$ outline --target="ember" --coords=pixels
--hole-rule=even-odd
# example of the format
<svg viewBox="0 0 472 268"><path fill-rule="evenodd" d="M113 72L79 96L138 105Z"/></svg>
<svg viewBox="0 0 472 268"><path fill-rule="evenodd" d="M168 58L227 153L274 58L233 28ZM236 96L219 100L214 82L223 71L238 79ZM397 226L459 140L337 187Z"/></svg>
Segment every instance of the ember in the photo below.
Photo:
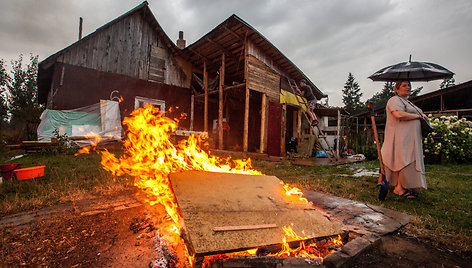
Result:
<svg viewBox="0 0 472 268"><path fill-rule="evenodd" d="M180 247L185 249L185 257L174 256L177 260L178 266L190 266L194 264L195 258L189 251L182 237L183 221L179 212L179 208L169 181L169 174L187 170L254 175L263 175L259 171L252 169L250 159L242 160L221 159L206 152L199 146L205 142L204 137L191 135L187 140L182 140L176 145L172 144L170 134L177 129L178 119L171 119L163 116L159 109L147 104L145 107L132 112L130 117L124 118L123 123L127 126L128 130L124 143L125 151L123 155L118 158L107 150L100 151L102 158L101 165L115 176L121 176L127 174L135 178L134 184L146 193L149 204L159 206L166 212L161 218L158 228L161 243L168 245L168 249ZM311 244L307 246L302 242L298 248L294 249L290 248L287 241L311 239L309 236L302 237L295 234L291 227L286 227L282 251L266 256L297 256L313 258L319 258L327 254L317 249L317 244ZM288 196L293 196L298 200L307 203L300 189L284 184L283 188ZM254 249L242 252L225 254L226 258L241 255L247 256L256 254L257 250ZM83 149L78 153L88 153L90 149ZM338 243L333 240L332 244Z"/></svg>

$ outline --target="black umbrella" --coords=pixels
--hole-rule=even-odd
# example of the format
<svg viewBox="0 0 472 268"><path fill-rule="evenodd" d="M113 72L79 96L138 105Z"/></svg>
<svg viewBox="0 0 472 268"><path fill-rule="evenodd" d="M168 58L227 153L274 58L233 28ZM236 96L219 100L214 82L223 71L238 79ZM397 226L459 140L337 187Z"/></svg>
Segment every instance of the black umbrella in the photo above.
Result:
<svg viewBox="0 0 472 268"><path fill-rule="evenodd" d="M454 73L443 67L439 65L433 63L423 62L412 62L411 59L411 54L409 62L404 62L386 67L376 72L368 77L374 81L380 81L393 82L401 80L412 81L428 81L440 79L449 79L453 77Z"/></svg>

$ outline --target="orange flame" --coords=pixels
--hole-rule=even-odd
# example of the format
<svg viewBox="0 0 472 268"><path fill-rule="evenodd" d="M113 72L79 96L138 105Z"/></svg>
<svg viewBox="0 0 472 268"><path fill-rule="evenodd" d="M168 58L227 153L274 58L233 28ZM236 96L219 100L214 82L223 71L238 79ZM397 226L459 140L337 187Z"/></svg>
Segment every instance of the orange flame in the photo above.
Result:
<svg viewBox="0 0 472 268"><path fill-rule="evenodd" d="M128 132L124 141L124 154L118 158L106 150L100 151L102 157L101 161L102 167L116 176L129 175L135 178L134 184L147 194L149 204L159 206L164 209L166 213L160 219L159 231L170 245L181 246L186 250L185 260L179 260L187 263L184 265L192 265L195 259L189 252L181 236L182 222L175 197L171 189L168 174L185 170L195 170L243 174L262 175L262 173L252 168L250 159L242 160L221 159L208 153L200 147L205 144L205 136L191 136L186 140L182 140L177 145L171 144L171 133L177 129L177 121L163 116L163 112L151 105L146 105L145 107L132 112L130 117L124 118L123 124L127 125ZM283 250L273 256L304 256L314 258L327 255L316 249L316 244L311 244L306 247L303 241L297 249L291 249L287 241L302 240L311 238L297 235L291 227L284 227ZM306 203L307 201L300 189L282 183L286 194ZM242 255L256 255L257 248L241 252L228 254L225 258ZM89 152L90 148L81 148L85 152Z"/></svg>
<svg viewBox="0 0 472 268"><path fill-rule="evenodd" d="M106 150L101 152L102 158L101 163L103 167L114 175L119 176L126 174L133 176L135 180L134 184L148 194L149 204L162 206L166 212L162 219L159 231L163 233L177 244L185 245L180 237L181 227L178 206L171 188L168 177L170 173L185 170L196 170L231 173L261 175L261 172L252 169L250 159L244 160L234 160L232 164L229 159L221 159L202 150L200 146L204 141L204 137L191 135L187 140L180 141L175 147L171 142L170 133L177 129L177 121L162 116L162 112L150 105L146 105L145 107L132 112L130 117L125 118L123 122L128 128L128 132L124 141L125 153L119 158ZM187 262L191 264L194 258L187 252Z"/></svg>
<svg viewBox="0 0 472 268"><path fill-rule="evenodd" d="M331 238L326 241L319 244L311 241L307 246L305 241L300 240L307 240L313 237L309 236L301 236L295 233L291 226L287 226L282 228L285 234L282 240L282 248L279 252L271 254L267 254L264 256L283 257L296 257L318 259L322 262L324 257L333 252L335 248L341 247L343 244L341 237ZM251 249L245 251L222 254L205 257L203 267L212 267L212 263L213 263L219 260L223 260L238 256L257 256L258 254L257 249ZM294 248L290 247L288 240L293 241L301 241L298 247Z"/></svg>
<svg viewBox="0 0 472 268"><path fill-rule="evenodd" d="M285 183L281 181L281 184L283 184L283 189L284 188L286 192L284 193L288 196L293 196L298 197L299 200L303 202L308 203L308 201L304 196L303 198L303 193L299 188L291 186L287 184L284 184Z"/></svg>

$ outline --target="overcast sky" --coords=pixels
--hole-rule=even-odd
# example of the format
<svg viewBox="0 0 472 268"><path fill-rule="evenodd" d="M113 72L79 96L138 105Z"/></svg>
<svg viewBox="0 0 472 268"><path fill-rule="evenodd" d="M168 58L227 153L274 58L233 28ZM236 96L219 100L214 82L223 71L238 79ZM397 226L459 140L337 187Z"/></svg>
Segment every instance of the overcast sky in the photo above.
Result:
<svg viewBox="0 0 472 268"><path fill-rule="evenodd" d="M456 84L472 80L472 1L467 0L271 0L149 0L149 6L158 21L172 40L178 40L178 31L182 30L188 45L196 41L231 15L236 14L260 32L305 73L321 91L329 95L329 105L342 106L342 90L349 73L353 74L363 93L362 101L366 100L382 89L383 82L373 82L366 77L383 67L408 60L410 53L413 61L425 61L440 64L455 73ZM39 55L39 61L77 41L79 16L84 18L83 36L90 34L98 28L140 4L143 1L127 0L0 0L0 58L9 64L22 53L27 60L30 54ZM424 86L423 94L439 88L440 80L426 83L413 83L413 88Z"/></svg>

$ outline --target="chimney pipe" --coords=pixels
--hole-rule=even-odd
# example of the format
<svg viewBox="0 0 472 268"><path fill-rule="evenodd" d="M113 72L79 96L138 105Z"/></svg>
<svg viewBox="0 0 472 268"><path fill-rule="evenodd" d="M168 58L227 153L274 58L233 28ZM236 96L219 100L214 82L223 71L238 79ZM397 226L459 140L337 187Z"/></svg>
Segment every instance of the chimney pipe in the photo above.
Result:
<svg viewBox="0 0 472 268"><path fill-rule="evenodd" d="M184 35L183 31L179 31L179 38L176 43L178 48L183 49L184 49L186 45L186 41L183 39L183 35Z"/></svg>
<svg viewBox="0 0 472 268"><path fill-rule="evenodd" d="M81 16L79 19L79 34L78 39L80 40L82 37L82 31L83 19Z"/></svg>

